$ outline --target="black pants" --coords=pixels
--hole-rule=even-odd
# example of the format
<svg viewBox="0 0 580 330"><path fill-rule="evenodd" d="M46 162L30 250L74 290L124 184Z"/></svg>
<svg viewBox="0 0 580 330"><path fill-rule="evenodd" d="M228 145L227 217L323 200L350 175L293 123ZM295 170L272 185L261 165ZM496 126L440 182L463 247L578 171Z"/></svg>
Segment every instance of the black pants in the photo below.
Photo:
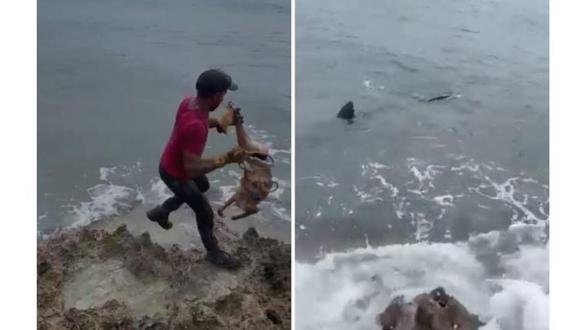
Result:
<svg viewBox="0 0 580 330"><path fill-rule="evenodd" d="M184 180L173 177L160 168L159 171L161 179L174 194L174 196L169 198L163 202L162 206L166 211L171 212L176 210L185 203L192 208L196 215L197 227L206 250L210 251L218 249L217 240L213 232L214 224L214 214L210 204L207 198L203 193L209 190L209 181L205 175L197 177L192 180Z"/></svg>

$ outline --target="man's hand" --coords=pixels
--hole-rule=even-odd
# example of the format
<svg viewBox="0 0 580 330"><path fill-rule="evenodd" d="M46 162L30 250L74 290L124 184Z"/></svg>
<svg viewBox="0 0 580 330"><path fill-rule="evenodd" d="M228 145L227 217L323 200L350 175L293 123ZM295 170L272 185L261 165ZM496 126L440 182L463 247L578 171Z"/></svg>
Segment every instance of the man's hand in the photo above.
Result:
<svg viewBox="0 0 580 330"><path fill-rule="evenodd" d="M241 114L241 108L237 107L230 101L227 105L227 108L233 109L234 118L233 123L235 125L244 123L244 119L242 115Z"/></svg>
<svg viewBox="0 0 580 330"><path fill-rule="evenodd" d="M236 108L236 109L234 112L234 125L240 124L241 126L244 122L244 118L242 114L241 115L241 110L240 108Z"/></svg>
<svg viewBox="0 0 580 330"><path fill-rule="evenodd" d="M244 161L247 157L248 155L247 151L243 149L238 146L236 146L226 153L225 158L225 162L228 163L240 163Z"/></svg>

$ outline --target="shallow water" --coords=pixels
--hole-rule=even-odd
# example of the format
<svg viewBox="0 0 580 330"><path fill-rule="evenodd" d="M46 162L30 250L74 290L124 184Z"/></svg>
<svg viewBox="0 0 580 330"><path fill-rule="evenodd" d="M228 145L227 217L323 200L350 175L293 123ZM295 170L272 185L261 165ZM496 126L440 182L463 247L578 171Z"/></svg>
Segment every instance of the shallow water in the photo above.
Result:
<svg viewBox="0 0 580 330"><path fill-rule="evenodd" d="M288 1L257 0L247 1L243 7L236 1L175 1L170 4L153 1L129 1L58 0L38 2L38 234L50 233L54 228L74 224L83 225L102 218L122 214L139 204L157 202L162 187L156 171L160 153L169 135L176 109L182 97L191 93L198 73L209 67L218 66L229 72L240 86L240 90L226 97L242 107L251 137L271 145L277 162L273 175L282 182L282 190L264 206L266 212L284 220L290 217L290 99L290 6ZM230 167L209 176L212 181L211 199L218 202L226 198L220 190L236 184L237 168ZM220 136L213 134L209 138L206 154L211 155L225 151L235 143L234 135Z"/></svg>

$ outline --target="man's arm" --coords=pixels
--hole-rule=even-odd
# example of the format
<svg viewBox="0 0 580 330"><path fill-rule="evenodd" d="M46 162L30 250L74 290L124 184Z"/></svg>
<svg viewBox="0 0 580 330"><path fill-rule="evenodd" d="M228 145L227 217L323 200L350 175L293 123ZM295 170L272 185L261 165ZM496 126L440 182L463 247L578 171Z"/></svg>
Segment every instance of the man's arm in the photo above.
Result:
<svg viewBox="0 0 580 330"><path fill-rule="evenodd" d="M184 166L187 176L191 178L203 175L222 167L227 164L236 162L237 163L241 162L246 156L246 152L238 147L234 147L232 150L222 155L216 157L204 159L193 153L187 152L183 152L183 156Z"/></svg>
<svg viewBox="0 0 580 330"><path fill-rule="evenodd" d="M219 157L204 159L197 155L193 153L183 152L183 156L184 166L187 176L191 178L200 176L208 173L212 171L225 165L225 161Z"/></svg>
<svg viewBox="0 0 580 330"><path fill-rule="evenodd" d="M219 128L219 125L217 119L215 118L210 117L208 120L208 124L209 128Z"/></svg>
<svg viewBox="0 0 580 330"><path fill-rule="evenodd" d="M180 146L183 159L183 165L187 176L191 178L203 175L223 166L228 163L235 162L240 162L245 158L245 153L239 148L235 148L220 156L212 158L205 159L200 156L203 151L204 146L202 142L206 136L204 130L203 124L194 122L181 127L179 127L178 136Z"/></svg>
<svg viewBox="0 0 580 330"><path fill-rule="evenodd" d="M221 126L216 118L211 118L211 116L208 120L208 126L210 129L214 128L220 133L225 134L226 132Z"/></svg>

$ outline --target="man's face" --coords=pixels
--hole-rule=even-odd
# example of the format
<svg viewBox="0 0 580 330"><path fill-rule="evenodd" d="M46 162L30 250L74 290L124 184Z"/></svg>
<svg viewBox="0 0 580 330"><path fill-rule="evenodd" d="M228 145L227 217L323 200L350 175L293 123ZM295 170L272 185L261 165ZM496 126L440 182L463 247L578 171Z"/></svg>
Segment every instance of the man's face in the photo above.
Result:
<svg viewBox="0 0 580 330"><path fill-rule="evenodd" d="M212 96L211 99L212 103L211 104L210 111L213 111L218 108L227 92L228 91L224 91L224 92L217 93Z"/></svg>

